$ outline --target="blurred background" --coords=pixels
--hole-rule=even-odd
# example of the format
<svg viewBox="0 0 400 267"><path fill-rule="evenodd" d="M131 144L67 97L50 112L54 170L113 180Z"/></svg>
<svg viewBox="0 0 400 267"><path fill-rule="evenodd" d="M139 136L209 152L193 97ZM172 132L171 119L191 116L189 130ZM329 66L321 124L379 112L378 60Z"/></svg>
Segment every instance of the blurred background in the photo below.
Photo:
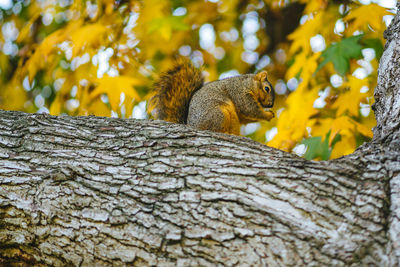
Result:
<svg viewBox="0 0 400 267"><path fill-rule="evenodd" d="M195 65L202 68L207 82L240 74L267 70L277 95L274 111L277 117L269 122L252 123L241 127L242 134L262 143L311 159L324 160L348 154L364 142L371 139L375 120L371 107L377 79L377 69L384 45L383 33L396 13L396 0L369 1L303 0L229 0L224 1L206 0L108 0L86 1L59 0L23 1L0 0L0 109L56 114L91 115L141 119L152 118L146 107L148 99L152 96L152 85L161 72L171 67L177 55L189 57Z"/></svg>

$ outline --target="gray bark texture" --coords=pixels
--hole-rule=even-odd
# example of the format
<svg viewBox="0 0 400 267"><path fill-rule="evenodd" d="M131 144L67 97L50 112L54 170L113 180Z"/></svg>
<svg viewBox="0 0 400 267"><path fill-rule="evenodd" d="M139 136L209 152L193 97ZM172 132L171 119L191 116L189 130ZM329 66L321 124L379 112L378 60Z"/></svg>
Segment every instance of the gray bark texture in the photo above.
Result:
<svg viewBox="0 0 400 267"><path fill-rule="evenodd" d="M158 121L112 119L112 118L55 116L6 111L0 111L0 265L17 266L244 266L399 266L400 260L400 18L398 13L386 33L387 43L380 64L374 106L377 122L372 141L362 146L352 154L335 160L315 162L255 142L246 138L192 129L186 126Z"/></svg>

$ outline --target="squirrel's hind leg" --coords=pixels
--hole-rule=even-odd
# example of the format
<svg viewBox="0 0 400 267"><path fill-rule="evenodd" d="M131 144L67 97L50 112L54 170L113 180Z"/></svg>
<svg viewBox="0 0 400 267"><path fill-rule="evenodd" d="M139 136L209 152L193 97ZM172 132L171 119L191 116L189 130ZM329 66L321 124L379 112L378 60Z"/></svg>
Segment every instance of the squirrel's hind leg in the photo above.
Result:
<svg viewBox="0 0 400 267"><path fill-rule="evenodd" d="M218 105L216 108L210 109L206 112L200 115L192 119L190 115L188 119L188 124L202 130L208 130L236 135L240 135L240 122L233 103L230 101Z"/></svg>
<svg viewBox="0 0 400 267"><path fill-rule="evenodd" d="M240 135L240 124L238 115L237 115L235 107L232 101L229 100L229 102L225 103L219 107L223 115L224 119L222 120L221 127L222 131L221 132L227 133L229 134Z"/></svg>

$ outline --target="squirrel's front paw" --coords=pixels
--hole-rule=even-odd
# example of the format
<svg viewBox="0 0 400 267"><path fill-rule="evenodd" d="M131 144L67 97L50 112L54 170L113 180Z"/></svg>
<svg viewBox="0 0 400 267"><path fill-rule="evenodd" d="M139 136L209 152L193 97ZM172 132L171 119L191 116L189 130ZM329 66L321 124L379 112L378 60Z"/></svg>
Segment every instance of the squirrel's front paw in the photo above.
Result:
<svg viewBox="0 0 400 267"><path fill-rule="evenodd" d="M275 117L275 115L273 111L271 110L269 110L265 113L267 113L267 119L268 121Z"/></svg>

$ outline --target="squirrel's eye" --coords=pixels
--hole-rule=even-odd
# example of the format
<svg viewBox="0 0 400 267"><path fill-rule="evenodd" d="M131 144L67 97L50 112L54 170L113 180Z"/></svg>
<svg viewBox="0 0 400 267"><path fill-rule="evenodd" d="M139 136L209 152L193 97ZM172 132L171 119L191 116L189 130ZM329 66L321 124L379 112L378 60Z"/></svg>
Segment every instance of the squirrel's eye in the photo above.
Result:
<svg viewBox="0 0 400 267"><path fill-rule="evenodd" d="M271 90L268 86L265 86L264 88L267 93L270 93L270 89Z"/></svg>

